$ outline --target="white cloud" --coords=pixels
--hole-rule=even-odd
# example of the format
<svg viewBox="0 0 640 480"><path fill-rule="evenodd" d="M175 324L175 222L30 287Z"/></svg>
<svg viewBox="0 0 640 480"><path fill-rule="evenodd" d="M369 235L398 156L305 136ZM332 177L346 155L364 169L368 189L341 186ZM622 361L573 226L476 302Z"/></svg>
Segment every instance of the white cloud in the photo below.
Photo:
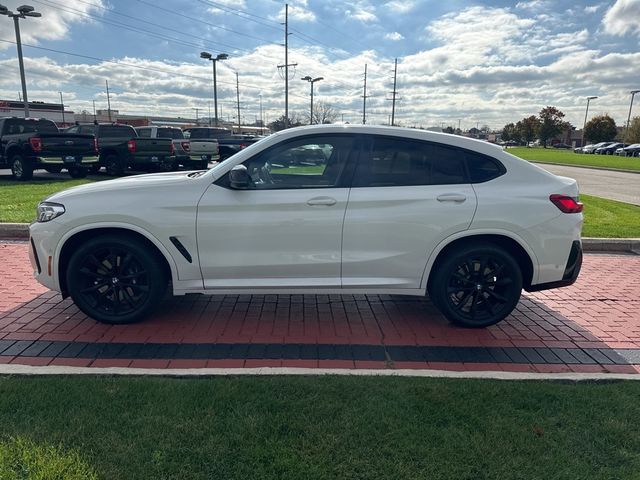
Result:
<svg viewBox="0 0 640 480"><path fill-rule="evenodd" d="M404 39L405 37L401 34L398 32L391 32L393 33L388 33L384 35L384 38L390 40L395 41L399 41Z"/></svg>
<svg viewBox="0 0 640 480"><path fill-rule="evenodd" d="M36 11L42 14L42 18L28 18L20 21L21 41L26 44L38 44L43 40L59 40L67 38L72 23L90 23L94 21L89 18L40 3L36 5ZM104 0L95 0L92 4L75 2L73 8L83 14L103 14ZM4 16L0 16L0 24L3 38L14 41L12 20ZM2 0L2 4L15 13L17 7L25 3L24 1ZM9 48L16 48L12 44L0 42L0 51Z"/></svg>
<svg viewBox="0 0 640 480"><path fill-rule="evenodd" d="M516 4L516 8L520 9L538 11L546 8L549 4L549 0L530 0L528 1L521 1Z"/></svg>
<svg viewBox="0 0 640 480"><path fill-rule="evenodd" d="M417 4L417 0L394 0L387 2L384 8L392 13L396 13L405 14L414 9Z"/></svg>
<svg viewBox="0 0 640 480"><path fill-rule="evenodd" d="M619 36L625 35L628 33L640 35L640 0L617 0L613 6L607 11L602 21L606 33Z"/></svg>
<svg viewBox="0 0 640 480"><path fill-rule="evenodd" d="M587 13L594 13L598 11L603 5L604 4L596 4L598 5L587 6L584 8L584 12Z"/></svg>

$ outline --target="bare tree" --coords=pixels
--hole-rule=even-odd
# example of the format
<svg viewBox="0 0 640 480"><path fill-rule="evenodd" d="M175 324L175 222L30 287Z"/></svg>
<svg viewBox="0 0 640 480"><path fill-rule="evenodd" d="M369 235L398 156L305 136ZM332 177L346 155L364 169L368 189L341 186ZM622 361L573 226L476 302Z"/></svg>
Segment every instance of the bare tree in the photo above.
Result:
<svg viewBox="0 0 640 480"><path fill-rule="evenodd" d="M333 107L333 106L323 101L318 101L314 103L313 120L313 124L329 124L334 122L338 118L339 114Z"/></svg>

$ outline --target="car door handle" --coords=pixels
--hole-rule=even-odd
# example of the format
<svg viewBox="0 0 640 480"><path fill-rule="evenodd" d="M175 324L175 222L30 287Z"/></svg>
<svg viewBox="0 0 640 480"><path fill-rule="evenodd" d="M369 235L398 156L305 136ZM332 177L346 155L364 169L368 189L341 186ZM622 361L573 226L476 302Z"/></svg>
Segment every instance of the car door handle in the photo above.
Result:
<svg viewBox="0 0 640 480"><path fill-rule="evenodd" d="M446 193L448 194L443 194L438 196L437 199L440 202L452 202L461 203L465 201L466 201L466 195L454 193Z"/></svg>
<svg viewBox="0 0 640 480"><path fill-rule="evenodd" d="M307 201L307 205L312 206L332 206L336 204L337 200L331 197L325 196L319 196L321 197L316 197L312 198Z"/></svg>

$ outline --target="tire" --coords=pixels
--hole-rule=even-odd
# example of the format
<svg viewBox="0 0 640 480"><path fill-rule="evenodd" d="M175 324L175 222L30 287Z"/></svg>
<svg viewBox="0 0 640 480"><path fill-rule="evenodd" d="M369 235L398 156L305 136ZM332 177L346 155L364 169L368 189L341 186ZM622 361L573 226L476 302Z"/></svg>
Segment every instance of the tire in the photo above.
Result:
<svg viewBox="0 0 640 480"><path fill-rule="evenodd" d="M11 169L12 175L15 180L23 181L27 181L33 179L33 167L31 163L20 155L16 153L11 159Z"/></svg>
<svg viewBox="0 0 640 480"><path fill-rule="evenodd" d="M101 167L101 165L99 164L93 164L88 167L88 169L90 174L96 174L100 171Z"/></svg>
<svg viewBox="0 0 640 480"><path fill-rule="evenodd" d="M443 261L438 262L430 283L430 294L433 302L452 323L466 327L477 328L492 325L502 320L512 312L520 298L522 287L522 273L518 264L510 254L503 249L491 244L483 244L462 247L447 254Z"/></svg>
<svg viewBox="0 0 640 480"><path fill-rule="evenodd" d="M44 168L47 172L55 174L60 173L62 169L62 166L54 165L49 165L51 166L47 166Z"/></svg>
<svg viewBox="0 0 640 480"><path fill-rule="evenodd" d="M123 176L125 169L123 163L117 155L111 154L106 157L104 163L106 170L107 174L111 176Z"/></svg>
<svg viewBox="0 0 640 480"><path fill-rule="evenodd" d="M88 173L88 169L83 167L72 167L68 169L68 173L72 177L70 178L79 179L87 177Z"/></svg>
<svg viewBox="0 0 640 480"><path fill-rule="evenodd" d="M94 238L82 244L70 259L66 272L66 280L69 293L75 303L84 313L100 322L110 324L124 324L138 321L152 313L161 302L167 288L168 281L162 267L160 258L143 243L131 237L110 234Z"/></svg>

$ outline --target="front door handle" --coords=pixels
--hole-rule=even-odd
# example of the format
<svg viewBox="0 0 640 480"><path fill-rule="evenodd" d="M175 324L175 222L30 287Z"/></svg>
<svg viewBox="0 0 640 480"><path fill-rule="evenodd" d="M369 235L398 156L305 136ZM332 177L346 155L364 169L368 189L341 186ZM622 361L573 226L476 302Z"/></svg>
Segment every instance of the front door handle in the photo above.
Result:
<svg viewBox="0 0 640 480"><path fill-rule="evenodd" d="M337 200L331 197L325 196L319 196L321 197L316 197L312 198L307 201L307 205L312 206L332 206L336 204Z"/></svg>
<svg viewBox="0 0 640 480"><path fill-rule="evenodd" d="M462 203L462 202L466 201L466 195L454 193L447 193L438 196L437 199L440 202L451 202Z"/></svg>

